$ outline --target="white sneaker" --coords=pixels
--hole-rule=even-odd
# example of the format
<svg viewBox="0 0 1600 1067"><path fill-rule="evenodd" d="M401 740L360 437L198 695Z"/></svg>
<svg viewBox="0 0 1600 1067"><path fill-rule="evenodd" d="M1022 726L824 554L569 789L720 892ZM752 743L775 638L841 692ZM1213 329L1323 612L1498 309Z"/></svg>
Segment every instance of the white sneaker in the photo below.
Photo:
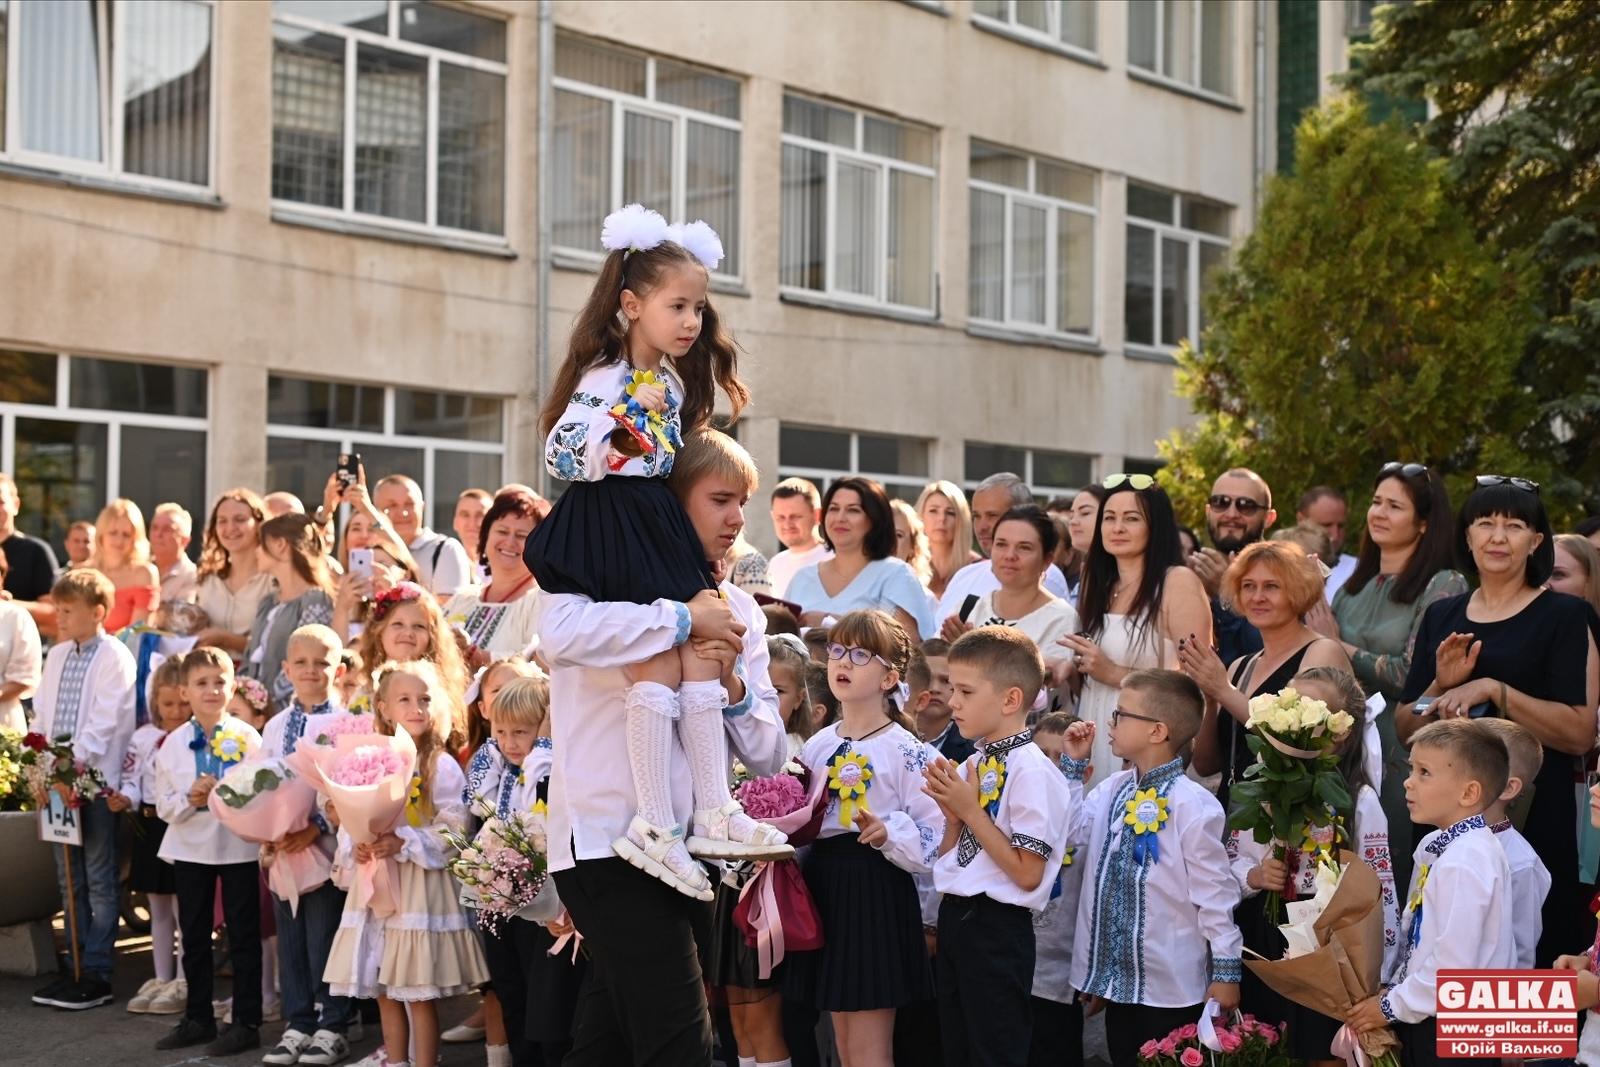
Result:
<svg viewBox="0 0 1600 1067"><path fill-rule="evenodd" d="M773 860L792 858L795 852L784 833L745 814L737 800L730 800L720 808L697 810L693 818L694 834L688 838L687 849L693 856L712 859Z"/></svg>
<svg viewBox="0 0 1600 1067"><path fill-rule="evenodd" d="M470 1026L463 1023L445 1030L441 1035L441 1041L445 1043L472 1043L484 1040L485 1028L481 1027Z"/></svg>
<svg viewBox="0 0 1600 1067"><path fill-rule="evenodd" d="M344 1067L410 1067L409 1061L387 1061L387 1050L383 1047L379 1047L362 1059L348 1062Z"/></svg>
<svg viewBox="0 0 1600 1067"><path fill-rule="evenodd" d="M315 1065L319 1067L341 1063L349 1054L349 1045L345 1037L331 1030L319 1029L311 1038L299 1057L299 1063Z"/></svg>
<svg viewBox="0 0 1600 1067"><path fill-rule="evenodd" d="M303 1053L312 1042L312 1036L291 1027L285 1030L277 1045L262 1057L261 1063L275 1065L292 1065L301 1061Z"/></svg>
<svg viewBox="0 0 1600 1067"><path fill-rule="evenodd" d="M614 851L630 863L687 896L704 901L713 900L712 888L703 868L690 856L684 845L681 826L666 829L655 826L637 814L630 823L626 835L613 842Z"/></svg>
<svg viewBox="0 0 1600 1067"><path fill-rule="evenodd" d="M126 1005L126 1010L131 1013L148 1013L153 999L164 989L167 984L158 978L153 978L144 982L134 996L130 998Z"/></svg>
<svg viewBox="0 0 1600 1067"><path fill-rule="evenodd" d="M146 1009L147 1013L159 1015L173 1015L185 1012L188 992L186 980L177 979L165 984L160 991L152 997Z"/></svg>

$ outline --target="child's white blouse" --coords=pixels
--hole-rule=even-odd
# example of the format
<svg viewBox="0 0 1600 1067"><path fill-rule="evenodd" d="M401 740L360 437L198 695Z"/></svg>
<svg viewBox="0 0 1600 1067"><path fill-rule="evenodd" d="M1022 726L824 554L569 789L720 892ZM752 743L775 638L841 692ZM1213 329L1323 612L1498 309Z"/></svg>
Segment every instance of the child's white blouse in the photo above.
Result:
<svg viewBox="0 0 1600 1067"><path fill-rule="evenodd" d="M930 872L944 833L945 820L936 802L922 791L925 769L937 753L898 724L890 724L887 728L862 740L849 742L848 749L869 759L873 772L865 800L867 808L885 823L889 839L880 848L886 859L912 874ZM822 776L827 800L818 839L858 833L856 825L841 826L839 795L826 785L830 766L845 741L837 722L817 732L806 744L801 759L813 776Z"/></svg>

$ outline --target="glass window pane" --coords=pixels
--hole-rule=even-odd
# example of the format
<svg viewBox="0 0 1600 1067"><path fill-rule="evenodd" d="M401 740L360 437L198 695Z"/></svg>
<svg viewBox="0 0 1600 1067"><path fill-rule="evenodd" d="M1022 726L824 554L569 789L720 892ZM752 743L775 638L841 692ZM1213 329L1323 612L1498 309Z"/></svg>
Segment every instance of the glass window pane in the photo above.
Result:
<svg viewBox="0 0 1600 1067"><path fill-rule="evenodd" d="M73 357L69 369L70 404L74 407L203 418L207 415L207 372L201 369Z"/></svg>
<svg viewBox="0 0 1600 1067"><path fill-rule="evenodd" d="M402 39L465 55L498 62L506 61L505 24L500 20L421 0L402 0L399 10L399 34Z"/></svg>
<svg viewBox="0 0 1600 1067"><path fill-rule="evenodd" d="M23 149L95 162L102 161L104 149L101 134L102 111L106 94L100 65L101 31L94 4L87 0L58 0L52 3L30 5L21 23L18 48L20 84L18 88Z"/></svg>
<svg viewBox="0 0 1600 1067"><path fill-rule="evenodd" d="M1032 483L1035 488L1046 487L1057 489L1079 488L1092 481L1092 457L1073 453L1034 450L1033 457Z"/></svg>
<svg viewBox="0 0 1600 1067"><path fill-rule="evenodd" d="M1092 51L1096 49L1096 11L1095 0L1059 0L1060 38L1065 43Z"/></svg>
<svg viewBox="0 0 1600 1067"><path fill-rule="evenodd" d="M1225 95L1232 95L1232 27L1233 21L1232 0L1203 0L1201 10L1201 87Z"/></svg>
<svg viewBox="0 0 1600 1067"><path fill-rule="evenodd" d="M94 518L109 498L107 474L107 426L96 423L26 418L15 419L15 457L13 473L21 498L21 512L16 521L23 531L51 542L59 560L66 560L63 542L68 525L79 518Z"/></svg>
<svg viewBox="0 0 1600 1067"><path fill-rule="evenodd" d="M1182 225L1186 228L1225 238L1229 236L1230 209L1225 206L1185 197L1182 206Z"/></svg>
<svg viewBox="0 0 1600 1067"><path fill-rule="evenodd" d="M0 402L42 405L55 405L57 390L57 356L53 354L11 350L0 350Z"/></svg>
<svg viewBox="0 0 1600 1067"><path fill-rule="evenodd" d="M871 474L891 474L927 476L927 447L925 442L915 439L867 434L859 434L858 439L858 471Z"/></svg>
<svg viewBox="0 0 1600 1067"><path fill-rule="evenodd" d="M561 247L598 251L598 240L604 217L610 211L612 162L611 131L612 106L608 101L558 89L554 95L554 128L552 132L553 177L552 184L554 242Z"/></svg>
<svg viewBox="0 0 1600 1067"><path fill-rule="evenodd" d="M500 442L503 437L502 402L499 398L474 395L395 388L395 433L402 434L492 442Z"/></svg>
<svg viewBox="0 0 1600 1067"><path fill-rule="evenodd" d="M437 221L439 225L489 234L504 233L505 139L505 77L440 62L438 97Z"/></svg>
<svg viewBox="0 0 1600 1067"><path fill-rule="evenodd" d="M1163 44L1162 73L1179 81L1192 84L1195 80L1194 61L1194 36L1195 0L1168 0L1163 6Z"/></svg>
<svg viewBox="0 0 1600 1067"><path fill-rule="evenodd" d="M1008 0L974 0L973 9L975 14L1003 21L1008 19Z"/></svg>
<svg viewBox="0 0 1600 1067"><path fill-rule="evenodd" d="M974 189L970 193L969 316L998 322L1004 318L1004 221L1005 199L1001 194Z"/></svg>
<svg viewBox="0 0 1600 1067"><path fill-rule="evenodd" d="M1056 325L1060 331L1093 334L1094 308L1094 218L1074 211L1058 210L1056 214L1057 227L1056 284Z"/></svg>
<svg viewBox="0 0 1600 1067"><path fill-rule="evenodd" d="M848 433L801 427L784 424L780 426L779 461L781 466L828 469L845 471L850 469L850 437Z"/></svg>
<svg viewBox="0 0 1600 1067"><path fill-rule="evenodd" d="M1227 267L1228 251L1225 247L1201 241L1199 248L1200 274L1200 328L1202 335L1208 324L1207 313L1207 302L1216 285L1219 274ZM1196 349L1201 346L1201 338L1194 338Z"/></svg>
<svg viewBox="0 0 1600 1067"><path fill-rule="evenodd" d="M384 390L382 386L347 383L269 375L268 388L268 420L271 424L354 430L377 433L383 432Z"/></svg>
<svg viewBox="0 0 1600 1067"><path fill-rule="evenodd" d="M1156 0L1128 0L1129 65L1152 71L1156 69L1156 51L1157 37L1156 26L1158 6Z"/></svg>
<svg viewBox="0 0 1600 1067"><path fill-rule="evenodd" d="M879 243L879 172L877 168L841 161L837 161L836 180L837 217L834 226L834 287L842 291L875 298L879 296L878 280L882 264Z"/></svg>
<svg viewBox="0 0 1600 1067"><path fill-rule="evenodd" d="M1126 227L1125 280L1125 340L1131 344L1151 345L1155 344L1154 305L1155 236L1152 230L1131 225Z"/></svg>
<svg viewBox="0 0 1600 1067"><path fill-rule="evenodd" d="M1095 172L1084 168L1039 159L1036 164L1036 187L1039 194L1092 206L1096 203Z"/></svg>
<svg viewBox="0 0 1600 1067"><path fill-rule="evenodd" d="M418 222L426 221L427 59L361 44L357 51L355 122L355 211Z"/></svg>
<svg viewBox="0 0 1600 1067"><path fill-rule="evenodd" d="M1024 449L1009 446L968 441L964 446L964 468L966 481L970 484L975 484L994 474L1001 473L1012 473L1022 477L1026 476L1026 453Z"/></svg>
<svg viewBox="0 0 1600 1067"><path fill-rule="evenodd" d="M269 435L267 443L267 491L285 491L293 493L303 501L320 501L328 476L336 467L339 455L343 450L337 442L302 440ZM369 474L369 487L372 483L370 462L362 455Z"/></svg>
<svg viewBox="0 0 1600 1067"><path fill-rule="evenodd" d="M924 166L932 166L934 161L934 137L932 131L895 122L869 115L863 117L863 149L868 152Z"/></svg>
<svg viewBox="0 0 1600 1067"><path fill-rule="evenodd" d="M888 300L893 303L922 308L933 309L934 184L932 178L896 170L889 173L890 206L887 265Z"/></svg>
<svg viewBox="0 0 1600 1067"><path fill-rule="evenodd" d="M206 431L124 426L120 430L120 453L119 494L138 503L148 524L158 503L177 502L194 516L206 515L206 450L207 436ZM311 496L301 499L318 499L321 485L314 487Z"/></svg>
<svg viewBox="0 0 1600 1067"><path fill-rule="evenodd" d="M1161 344L1174 346L1190 334L1189 321L1190 294L1189 281L1189 256L1190 242L1165 237L1161 243Z"/></svg>
<svg viewBox="0 0 1600 1067"><path fill-rule="evenodd" d="M211 8L191 0L153 0L127 6L125 14L122 70L125 105L123 167L129 172L204 186L209 178L211 51Z"/></svg>
<svg viewBox="0 0 1600 1067"><path fill-rule="evenodd" d="M1172 224L1175 218L1174 214L1175 200L1173 194L1130 182L1127 186L1127 213L1131 216L1151 219L1166 224Z"/></svg>
<svg viewBox="0 0 1600 1067"><path fill-rule="evenodd" d="M555 76L604 87L642 97L646 91L646 62L643 55L609 47L588 39L558 32L555 47Z"/></svg>
<svg viewBox="0 0 1600 1067"><path fill-rule="evenodd" d="M625 111L624 131L623 204L639 203L668 217L672 216L672 145L673 123L666 119Z"/></svg>
<svg viewBox="0 0 1600 1067"><path fill-rule="evenodd" d="M821 291L825 288L825 250L827 186L827 156L822 152L790 145L782 145L780 265L780 281L782 285Z"/></svg>
<svg viewBox="0 0 1600 1067"><path fill-rule="evenodd" d="M690 121L686 130L685 191L685 219L701 219L708 223L721 237L725 256L717 271L724 274L737 275L740 269L738 231L740 196L740 132Z"/></svg>
<svg viewBox="0 0 1600 1067"><path fill-rule="evenodd" d="M783 132L797 136L850 148L856 148L856 113L800 97L786 94L784 101Z"/></svg>
<svg viewBox="0 0 1600 1067"><path fill-rule="evenodd" d="M997 146L974 140L971 144L969 160L970 176L973 180L979 180L1008 186L1024 191L1029 190L1028 157Z"/></svg>
<svg viewBox="0 0 1600 1067"><path fill-rule="evenodd" d="M276 24L274 28L273 71L272 197L333 208L343 207L344 138L343 133L345 48L343 39Z"/></svg>
<svg viewBox="0 0 1600 1067"><path fill-rule="evenodd" d="M332 24L358 29L384 36L388 36L388 0L273 0L273 13L293 14Z"/></svg>
<svg viewBox="0 0 1600 1067"><path fill-rule="evenodd" d="M1046 272L1048 212L1044 208L1016 203L1012 215L1012 277L1010 317L1031 324L1044 325L1046 320Z"/></svg>
<svg viewBox="0 0 1600 1067"><path fill-rule="evenodd" d="M427 493L430 526L435 530L451 531L455 507L459 493L469 488L481 488L493 494L503 483L502 458L499 454L470 453L436 449L434 455L434 484ZM468 553L473 556L477 546L468 546Z"/></svg>
<svg viewBox="0 0 1600 1067"><path fill-rule="evenodd" d="M360 453L370 487L389 475L401 474L410 477L423 487L425 500L428 495L424 479L424 449L417 447L401 447L357 442L355 448ZM325 471L321 477L324 484L327 476Z"/></svg>
<svg viewBox="0 0 1600 1067"><path fill-rule="evenodd" d="M655 82L656 98L664 102L732 119L740 118L740 83L735 79L715 74L659 57L656 61Z"/></svg>
<svg viewBox="0 0 1600 1067"><path fill-rule="evenodd" d="M1016 0L1015 9L1015 21L1018 26L1044 33L1049 33L1048 0Z"/></svg>

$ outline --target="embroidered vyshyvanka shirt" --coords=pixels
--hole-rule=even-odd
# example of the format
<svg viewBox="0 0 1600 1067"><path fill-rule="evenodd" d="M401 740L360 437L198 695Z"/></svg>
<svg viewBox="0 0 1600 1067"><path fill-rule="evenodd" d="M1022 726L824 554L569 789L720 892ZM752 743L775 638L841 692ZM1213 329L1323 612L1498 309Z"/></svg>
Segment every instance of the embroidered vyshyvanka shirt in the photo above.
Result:
<svg viewBox="0 0 1600 1067"><path fill-rule="evenodd" d="M187 795L199 776L202 762L218 779L238 761L224 764L207 759L192 746L198 738L199 724L192 720L177 727L160 746L155 757L155 804L158 816L169 824L158 854L162 860L214 865L256 862L260 846L243 840L224 827L207 807L197 808L190 803ZM249 724L224 712L215 728L205 733L204 743L209 745L220 732L241 738L246 759L255 756L261 744L260 736Z"/></svg>
<svg viewBox="0 0 1600 1067"><path fill-rule="evenodd" d="M847 742L836 722L815 733L803 749L801 759L812 775L827 781L832 760L843 750L869 760L873 772L863 805L884 822L889 839L878 848L888 861L914 875L932 870L946 822L936 802L922 791L925 769L936 755L931 748L896 723L867 737ZM818 838L859 833L853 821L842 826L840 798L829 789Z"/></svg>

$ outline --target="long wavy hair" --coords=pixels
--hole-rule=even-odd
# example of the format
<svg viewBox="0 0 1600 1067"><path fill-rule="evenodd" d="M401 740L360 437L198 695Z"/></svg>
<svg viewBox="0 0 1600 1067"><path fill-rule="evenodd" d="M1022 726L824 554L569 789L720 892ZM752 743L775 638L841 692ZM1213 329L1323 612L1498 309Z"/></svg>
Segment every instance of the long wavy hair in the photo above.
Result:
<svg viewBox="0 0 1600 1067"><path fill-rule="evenodd" d="M269 541L281 542L286 548L291 566L297 575L309 585L332 597L335 591L327 564L327 547L320 529L311 518L301 513L290 512L270 519L260 525L260 539L263 546Z"/></svg>
<svg viewBox="0 0 1600 1067"><path fill-rule="evenodd" d="M434 664L426 661L394 662L382 663L375 671L374 705L377 733L393 736L398 726L383 709L389 700L389 692L395 680L404 676L422 682L431 697L430 712L431 728L422 738L415 738L417 753L416 773L420 780L420 806L425 815L435 814L431 798L431 788L438 753L452 753L453 741L463 717L460 691L448 684Z"/></svg>
<svg viewBox="0 0 1600 1067"><path fill-rule="evenodd" d="M84 565L104 571L109 568L102 543L111 524L117 521L128 521L132 531L132 542L127 555L121 562L122 566L141 565L149 562L150 548L145 521L142 513L135 501L125 498L118 498L109 502L98 515L93 528L94 532L91 555Z"/></svg>
<svg viewBox="0 0 1600 1067"><path fill-rule="evenodd" d="M259 541L260 526L268 519L263 499L253 490L242 487L235 487L220 494L212 507L207 521L198 573L199 578L215 575L225 580L231 574L231 561L216 532L219 510L224 503L233 502L241 504L251 511L257 525L257 545Z"/></svg>
<svg viewBox="0 0 1600 1067"><path fill-rule="evenodd" d="M929 548L931 574L946 582L971 559L973 533L970 507L964 492L951 481L940 480L928 483L918 496L915 509L920 518L927 502L934 495L944 496L952 505L958 514L958 525L950 545L937 555Z"/></svg>
<svg viewBox="0 0 1600 1067"><path fill-rule="evenodd" d="M908 503L899 499L890 499L892 511L906 520L910 534L910 557L905 560L915 573L919 581L926 586L931 578L931 560L929 544L924 525L917 511Z"/></svg>
<svg viewBox="0 0 1600 1067"><path fill-rule="evenodd" d="M668 268L706 270L685 247L667 240L653 249L611 252L604 261L594 287L570 332L568 354L544 402L541 418L542 433L548 435L560 419L584 374L592 368L627 359L627 329L619 313L622 292L627 289L642 299L659 285ZM735 421L749 400L748 390L737 374L737 346L725 329L708 295L702 315L702 328L692 348L673 363L686 391L679 412L685 438L708 423L713 412L717 387L727 395Z"/></svg>
<svg viewBox="0 0 1600 1067"><path fill-rule="evenodd" d="M1158 484L1139 491L1125 484L1107 492L1100 502L1093 539L1084 567L1078 607L1080 624L1089 637L1097 641L1103 636L1114 589L1119 577L1117 561L1104 546L1103 524L1107 504L1112 497L1123 492L1133 493L1147 524L1148 535L1140 584L1127 616L1131 621L1130 633L1142 640L1159 613L1169 569L1182 564L1183 558L1176 517L1169 497Z"/></svg>
<svg viewBox="0 0 1600 1067"><path fill-rule="evenodd" d="M453 633L435 596L414 583L406 582L394 587L378 597L374 603L371 616L358 641L358 650L364 664L383 664L390 659L383 651L382 634L391 623L398 608L405 604L415 604L424 614L429 632L429 647L420 658L434 664L438 668L442 682L460 698L467 688L469 677ZM457 727L464 727L464 716Z"/></svg>

